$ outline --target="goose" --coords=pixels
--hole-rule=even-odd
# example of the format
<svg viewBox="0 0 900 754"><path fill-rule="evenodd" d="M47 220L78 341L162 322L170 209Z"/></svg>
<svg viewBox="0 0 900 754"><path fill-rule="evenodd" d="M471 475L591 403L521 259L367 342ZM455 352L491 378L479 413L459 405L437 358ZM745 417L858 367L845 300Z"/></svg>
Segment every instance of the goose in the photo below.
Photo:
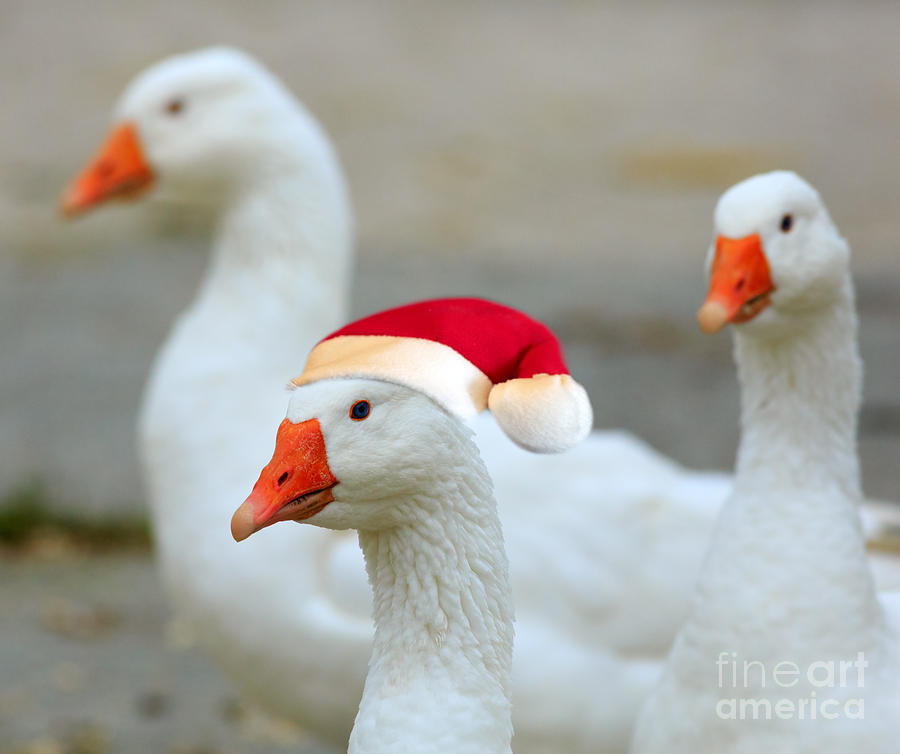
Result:
<svg viewBox="0 0 900 754"><path fill-rule="evenodd" d="M276 509L304 491L303 505L295 504L290 519L329 529L357 528L374 598L374 642L362 699L350 689L342 689L359 707L347 750L351 754L510 754L512 733L510 675L513 646L513 611L507 559L490 479L467 425L425 395L409 387L372 379L332 379L304 386L292 394L286 419L279 429L273 460L264 470L252 494L234 515L234 538L245 539L255 528L251 509ZM365 420L353 420L354 406L367 405ZM278 478L290 475L288 484L277 485ZM295 574L283 573L276 578L291 579Z"/></svg>
<svg viewBox="0 0 900 754"><path fill-rule="evenodd" d="M276 522L292 520L332 529L356 528L373 594L375 633L369 669L348 749L351 754L501 754L511 752L512 732L510 682L513 641L512 594L500 520L489 476L464 417L490 406L507 436L543 453L577 444L591 429L591 410L585 391L567 373L554 337L544 326L513 309L478 299L446 299L414 303L366 317L332 334L312 350L276 437L275 451L246 501L235 511L230 528L237 542Z"/></svg>
<svg viewBox="0 0 900 754"><path fill-rule="evenodd" d="M313 117L271 73L244 52L228 48L212 48L165 59L136 76L115 106L111 134L95 158L63 194L63 209L71 215L85 211L107 199L140 197L152 190L174 201L217 211L211 261L194 300L176 321L155 360L139 414L138 451L162 580L179 620L247 696L275 714L292 719L334 744L344 744L356 706L345 701L347 690L361 690L372 636L369 595L360 584L361 598L351 592L356 582L342 576L360 561L353 538L309 526L296 533L275 528L238 548L224 525L236 498L242 497L270 452L271 423L283 415L286 381L320 334L336 328L346 317L352 247L352 219L343 176L332 145ZM239 604L230 598L237 591L246 595Z"/></svg>
<svg viewBox="0 0 900 754"><path fill-rule="evenodd" d="M340 166L323 130L272 73L244 52L228 48L212 48L169 58L140 73L119 99L108 142L63 195L63 210L74 216L109 201L161 194L171 201L215 211L216 219L210 266L190 307L178 318L155 361L140 413L138 448L163 581L180 621L246 696L337 747L345 745L356 709L352 689L362 690L372 634L371 597L357 542L343 533L306 526L299 533L268 529L240 548L215 524L230 513L231 501L243 496L269 451L272 422L283 414L284 384L318 338L345 320L352 253L352 216ZM512 672L517 751L524 753L626 751L639 707L653 687L683 617L719 505L732 486L727 474L689 472L625 431L595 432L583 443L560 455L534 455L512 444L487 411L472 421L480 451L493 477L511 563L510 575L518 606L517 657ZM198 474L210 465L209 447L216 447L215 474ZM270 579L272 572L303 574L292 580ZM248 593L238 606L230 598L235 588ZM647 604L655 605L654 620L646 620Z"/></svg>
<svg viewBox="0 0 900 754"><path fill-rule="evenodd" d="M729 754L756 752L870 754L896 752L900 725L900 592L878 593L867 559L859 514L861 491L855 434L863 370L857 347L857 322L847 243L839 234L817 192L795 173L779 171L751 177L725 192L715 210L715 240L706 263L711 269L709 294L697 317L702 329L710 334L731 323L741 391L741 434L734 488L724 505L698 581L689 616L678 635L660 681L640 715L632 750L636 754L714 751Z"/></svg>

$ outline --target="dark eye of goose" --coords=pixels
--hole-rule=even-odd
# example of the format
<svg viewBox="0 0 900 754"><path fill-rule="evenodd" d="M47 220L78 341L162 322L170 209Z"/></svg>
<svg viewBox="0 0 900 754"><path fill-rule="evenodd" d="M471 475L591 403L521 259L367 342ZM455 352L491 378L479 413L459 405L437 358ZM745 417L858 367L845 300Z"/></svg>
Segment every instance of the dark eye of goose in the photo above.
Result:
<svg viewBox="0 0 900 754"><path fill-rule="evenodd" d="M781 220L780 227L782 232L786 233L790 231L793 225L793 218L791 214L785 214Z"/></svg>
<svg viewBox="0 0 900 754"><path fill-rule="evenodd" d="M354 403L351 408L349 414L350 418L355 421L361 421L365 419L369 416L371 408L370 403L365 400L359 400Z"/></svg>
<svg viewBox="0 0 900 754"><path fill-rule="evenodd" d="M165 105L164 109L167 115L178 115L185 109L185 103L184 98L176 97L169 100Z"/></svg>

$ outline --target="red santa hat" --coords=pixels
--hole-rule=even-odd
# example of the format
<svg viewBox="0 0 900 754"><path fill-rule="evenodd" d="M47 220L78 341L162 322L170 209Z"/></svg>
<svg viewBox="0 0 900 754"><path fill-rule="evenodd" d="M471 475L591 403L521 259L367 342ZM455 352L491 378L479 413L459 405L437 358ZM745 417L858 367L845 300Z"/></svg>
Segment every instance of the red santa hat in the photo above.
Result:
<svg viewBox="0 0 900 754"><path fill-rule="evenodd" d="M515 309L481 299L453 298L418 302L377 313L351 323L320 341L311 352L302 375L291 381L296 387L328 378L367 378L380 379L417 389L460 417L470 417L488 407L505 433L520 446L535 452L557 452L570 448L585 438L592 428L592 409L584 388L569 375L558 340L546 326Z"/></svg>

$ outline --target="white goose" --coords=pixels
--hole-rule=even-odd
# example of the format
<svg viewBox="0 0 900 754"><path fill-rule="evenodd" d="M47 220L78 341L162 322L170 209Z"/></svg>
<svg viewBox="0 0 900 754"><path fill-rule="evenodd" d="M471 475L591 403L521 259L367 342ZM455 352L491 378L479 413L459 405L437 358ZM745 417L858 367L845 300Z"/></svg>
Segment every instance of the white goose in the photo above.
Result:
<svg viewBox="0 0 900 754"><path fill-rule="evenodd" d="M291 398L286 421L279 428L273 459L264 469L250 497L233 516L232 531L241 540L274 520L296 520L331 529L357 528L374 597L375 638L364 691L349 743L349 754L509 754L512 731L509 675L513 648L513 609L506 554L490 479L469 429L454 415L418 391L402 385L370 379L330 379L301 387ZM355 704L360 697L344 688ZM287 572L277 578L291 580L295 575Z"/></svg>
<svg viewBox="0 0 900 754"><path fill-rule="evenodd" d="M816 191L792 172L776 172L750 178L724 193L716 209L710 293L698 316L703 329L710 332L734 322L735 355L742 389L742 429L734 491L726 502L701 573L690 616L678 636L659 685L641 715L632 749L637 754L712 751L733 754L756 752L868 754L896 752L900 732L900 593L878 595L867 560L858 510L861 496L855 432L862 377L848 246L839 235Z"/></svg>
<svg viewBox="0 0 900 754"><path fill-rule="evenodd" d="M212 49L165 60L137 76L117 103L110 140L63 197L67 212L83 211L109 196L131 195L153 185L175 200L220 208L210 267L193 303L178 319L155 361L140 416L139 452L163 579L180 618L241 689L270 710L293 719L334 743L345 743L355 709L349 690L361 691L371 640L370 597L354 566L361 566L357 544L349 537L305 526L298 532L275 528L239 548L230 537L226 523L235 500L243 497L271 450L271 424L283 416L286 383L319 336L345 320L352 244L351 214L341 171L330 143L314 119L268 71L243 53L227 49ZM353 572L362 597L339 600L347 579L331 577ZM354 567L343 567L344 553Z"/></svg>
<svg viewBox="0 0 900 754"><path fill-rule="evenodd" d="M568 374L556 336L542 324L513 309L477 298L432 299L390 309L353 322L325 338L312 350L302 374L291 382L300 387L277 434L275 451L250 494L231 519L232 534L239 541L281 520L304 521L333 529L357 528L374 594L375 639L364 691L348 749L354 754L471 753L509 753L512 733L509 690L512 647L512 598L498 512L486 468L462 418L489 408L508 437L539 452L558 452L581 442L591 430L592 413L585 389ZM528 653L527 663L541 659Z"/></svg>
<svg viewBox="0 0 900 754"><path fill-rule="evenodd" d="M137 76L115 108L113 138L63 198L67 212L83 211L108 198L139 193L152 184L175 201L216 207L218 218L211 265L191 307L180 317L156 360L141 415L140 452L163 574L176 607L202 643L244 691L271 710L296 720L321 738L344 744L356 707L351 689L361 689L371 640L370 596L355 540L306 526L300 532L268 531L238 549L223 526L234 500L243 496L271 447L271 423L283 413L283 386L318 338L344 320L352 239L351 216L340 170L331 145L312 118L268 71L240 51L213 49L168 59ZM689 473L625 432L594 433L586 443L560 456L537 456L513 447L491 420L478 420L478 443L495 480L512 565L511 576L519 608L518 654L513 669L517 749L522 753L625 751L638 708L652 687L685 610L718 507L732 483L726 475ZM230 597L236 589L248 595L238 606ZM283 573L303 574L289 581L271 576Z"/></svg>

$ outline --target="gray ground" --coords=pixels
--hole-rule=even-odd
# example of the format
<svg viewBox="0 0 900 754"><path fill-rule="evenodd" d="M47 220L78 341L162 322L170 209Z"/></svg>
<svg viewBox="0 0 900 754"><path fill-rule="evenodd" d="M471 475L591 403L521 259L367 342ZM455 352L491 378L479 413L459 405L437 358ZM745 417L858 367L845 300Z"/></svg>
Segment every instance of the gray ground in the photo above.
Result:
<svg viewBox="0 0 900 754"><path fill-rule="evenodd" d="M177 627L168 624L163 600L146 554L121 554L87 557L57 541L45 540L26 558L0 560L0 602L5 608L0 618L0 674L0 752L39 754L104 754L108 752L164 752L168 754L277 754L300 751L313 754L321 750L293 726L269 720L245 708L216 668L181 640Z"/></svg>
<svg viewBox="0 0 900 754"><path fill-rule="evenodd" d="M573 368L592 393L598 425L627 427L690 466L730 467L737 437L736 389L727 336L703 338L692 321L703 292L701 266L716 196L736 179L774 167L794 167L817 185L854 249L866 374L861 450L867 491L872 496L900 499L900 399L897 358L900 273L897 214L900 5L885 2L707 3L358 3L347 0L257 3L76 3L6 0L0 6L0 396L0 494L37 479L58 509L96 517L140 508L132 446L133 420L149 361L175 312L190 298L207 250L204 221L158 205L108 210L74 224L64 225L55 214L56 194L100 141L113 100L133 73L163 55L215 42L235 43L262 57L302 97L331 133L344 160L358 215L357 313L431 294L472 293L502 298L550 321L566 342ZM0 557L0 751L278 751L296 749L299 734L241 712L222 677L196 653L164 639L165 609L146 553L86 557L52 545Z"/></svg>

